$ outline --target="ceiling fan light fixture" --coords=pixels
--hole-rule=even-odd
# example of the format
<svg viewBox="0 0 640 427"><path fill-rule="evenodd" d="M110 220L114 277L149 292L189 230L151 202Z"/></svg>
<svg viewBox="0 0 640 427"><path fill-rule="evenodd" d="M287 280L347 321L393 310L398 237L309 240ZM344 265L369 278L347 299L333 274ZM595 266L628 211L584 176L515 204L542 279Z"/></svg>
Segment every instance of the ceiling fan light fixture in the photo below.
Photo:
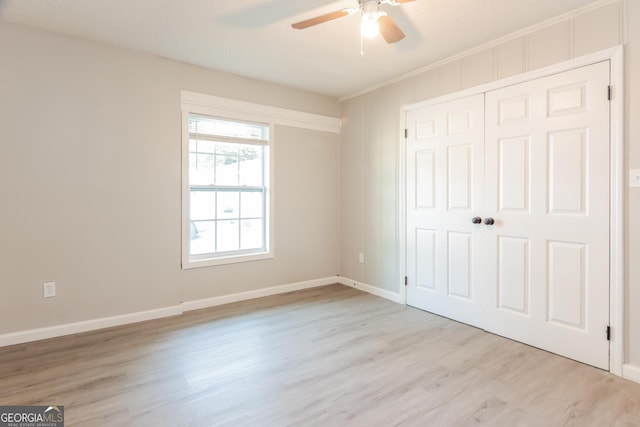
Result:
<svg viewBox="0 0 640 427"><path fill-rule="evenodd" d="M363 37L372 38L380 34L378 19L382 16L387 14L378 10L378 0L366 0L361 2L362 17L361 18L361 33Z"/></svg>
<svg viewBox="0 0 640 427"><path fill-rule="evenodd" d="M361 22L361 34L366 38L373 38L380 34L378 19L380 16L370 17L363 15Z"/></svg>

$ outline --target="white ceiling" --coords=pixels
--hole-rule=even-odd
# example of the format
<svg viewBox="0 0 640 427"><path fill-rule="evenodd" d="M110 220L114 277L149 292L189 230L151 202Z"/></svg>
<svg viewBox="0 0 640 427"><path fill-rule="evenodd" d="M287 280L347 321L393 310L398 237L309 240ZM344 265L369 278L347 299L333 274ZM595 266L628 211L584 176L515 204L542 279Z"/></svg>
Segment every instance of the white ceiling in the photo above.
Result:
<svg viewBox="0 0 640 427"><path fill-rule="evenodd" d="M420 0L395 7L388 5L381 6L407 34L405 39L390 46L380 38L365 41L364 56L360 56L359 15L355 14L303 30L293 30L290 24L321 14L357 5L357 0L31 0L0 0L0 22L14 23L130 48L213 69L338 97L348 95L394 77L438 61L470 48L596 1L592 0Z"/></svg>

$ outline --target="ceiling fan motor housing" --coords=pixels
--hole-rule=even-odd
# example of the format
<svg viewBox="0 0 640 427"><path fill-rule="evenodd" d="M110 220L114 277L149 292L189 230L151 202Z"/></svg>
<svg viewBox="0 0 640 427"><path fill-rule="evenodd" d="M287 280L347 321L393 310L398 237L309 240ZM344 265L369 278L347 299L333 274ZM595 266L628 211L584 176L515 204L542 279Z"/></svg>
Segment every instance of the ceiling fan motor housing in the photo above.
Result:
<svg viewBox="0 0 640 427"><path fill-rule="evenodd" d="M379 11L378 7L381 1L375 0L364 0L361 5L361 11L362 15L361 19L364 24L370 23L371 24L375 23L378 19L383 13Z"/></svg>

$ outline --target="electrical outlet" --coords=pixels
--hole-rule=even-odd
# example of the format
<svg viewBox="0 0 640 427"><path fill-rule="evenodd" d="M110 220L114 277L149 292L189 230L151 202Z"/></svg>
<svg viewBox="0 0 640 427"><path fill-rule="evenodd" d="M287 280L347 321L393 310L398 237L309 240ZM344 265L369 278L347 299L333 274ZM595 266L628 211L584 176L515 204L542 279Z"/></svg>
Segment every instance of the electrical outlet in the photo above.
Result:
<svg viewBox="0 0 640 427"><path fill-rule="evenodd" d="M363 264L364 262L364 253L360 252L359 255L358 260L359 258L359 263Z"/></svg>
<svg viewBox="0 0 640 427"><path fill-rule="evenodd" d="M43 285L43 296L44 298L48 298L55 297L56 295L56 283L54 282L45 282Z"/></svg>

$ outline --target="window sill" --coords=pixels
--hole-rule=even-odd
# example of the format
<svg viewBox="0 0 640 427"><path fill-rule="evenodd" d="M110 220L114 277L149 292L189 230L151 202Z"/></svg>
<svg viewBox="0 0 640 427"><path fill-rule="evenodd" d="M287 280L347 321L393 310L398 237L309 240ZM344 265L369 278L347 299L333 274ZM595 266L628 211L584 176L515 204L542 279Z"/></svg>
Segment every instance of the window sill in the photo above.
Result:
<svg viewBox="0 0 640 427"><path fill-rule="evenodd" d="M265 252L261 253L244 255L235 255L231 256L196 260L183 260L182 267L183 270L224 265L231 264L264 260L274 258L273 252Z"/></svg>

